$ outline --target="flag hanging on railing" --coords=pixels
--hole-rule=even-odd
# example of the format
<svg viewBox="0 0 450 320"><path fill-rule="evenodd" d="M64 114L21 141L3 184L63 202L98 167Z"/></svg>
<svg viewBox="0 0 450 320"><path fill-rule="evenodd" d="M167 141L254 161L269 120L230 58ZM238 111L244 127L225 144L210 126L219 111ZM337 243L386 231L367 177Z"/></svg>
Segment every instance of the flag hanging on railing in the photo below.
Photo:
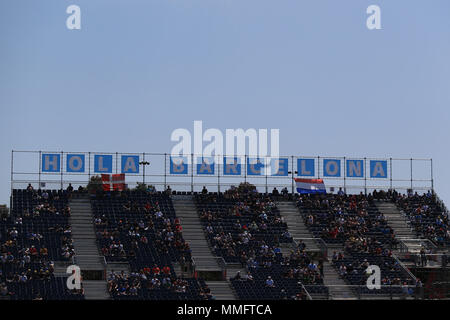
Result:
<svg viewBox="0 0 450 320"><path fill-rule="evenodd" d="M101 174L102 184L104 192L105 191L110 191L110 175L108 174Z"/></svg>
<svg viewBox="0 0 450 320"><path fill-rule="evenodd" d="M115 174L111 175L107 174L101 174L103 189L105 191L112 191L110 190L119 191L123 191L125 187L125 174Z"/></svg>
<svg viewBox="0 0 450 320"><path fill-rule="evenodd" d="M295 182L296 182L297 192L301 194L309 194L326 193L326 188L323 179L306 179L294 178Z"/></svg>
<svg viewBox="0 0 450 320"><path fill-rule="evenodd" d="M112 186L114 191L120 191L124 190L125 184L125 174L113 174L112 177Z"/></svg>

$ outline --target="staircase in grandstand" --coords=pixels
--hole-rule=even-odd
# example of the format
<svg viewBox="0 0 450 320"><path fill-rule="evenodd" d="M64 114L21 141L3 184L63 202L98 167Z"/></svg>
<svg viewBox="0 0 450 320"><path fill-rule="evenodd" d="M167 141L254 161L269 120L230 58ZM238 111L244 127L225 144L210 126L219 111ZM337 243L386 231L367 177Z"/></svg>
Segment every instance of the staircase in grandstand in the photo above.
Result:
<svg viewBox="0 0 450 320"><path fill-rule="evenodd" d="M81 196L70 200L69 204L71 208L71 216L69 220L72 230L72 236L76 254L74 258L75 264L80 267L83 280L82 284L85 292L86 299L93 299L100 300L109 299L109 294L107 293L106 282L104 279L104 275L106 268L106 263L104 257L100 255L97 244L90 201L87 196Z"/></svg>
<svg viewBox="0 0 450 320"><path fill-rule="evenodd" d="M174 195L172 198L173 205L177 216L180 220L183 229L182 230L183 237L190 247L196 275L207 280L214 279L214 281L206 281L206 283L217 300L234 300L236 297L232 289L230 284L226 279L227 268L222 258L214 256L205 236L195 203L190 195Z"/></svg>
<svg viewBox="0 0 450 320"><path fill-rule="evenodd" d="M324 284L329 288L329 295L309 293L313 300L330 299L356 299L354 293L350 290L346 284L339 276L331 264L327 261L328 257L328 251L326 245L319 239L314 239L314 237L306 226L304 220L294 202L290 201L278 201L277 205L281 215L288 226L288 230L295 242L302 241L306 246L306 251L315 251L320 253L327 259L324 259ZM289 250L289 248L285 246L284 250Z"/></svg>

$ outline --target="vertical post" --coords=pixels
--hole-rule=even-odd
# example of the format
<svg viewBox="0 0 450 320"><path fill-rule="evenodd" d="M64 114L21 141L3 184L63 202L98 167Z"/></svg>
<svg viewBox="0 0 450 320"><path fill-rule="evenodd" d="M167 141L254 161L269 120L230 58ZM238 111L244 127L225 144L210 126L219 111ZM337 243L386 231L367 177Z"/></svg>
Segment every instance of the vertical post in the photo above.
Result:
<svg viewBox="0 0 450 320"><path fill-rule="evenodd" d="M317 159L317 171L318 177L320 180L320 156L318 156Z"/></svg>
<svg viewBox="0 0 450 320"><path fill-rule="evenodd" d="M265 193L268 194L268 168L269 164L268 159L267 157L263 158L265 159L264 164L265 181Z"/></svg>
<svg viewBox="0 0 450 320"><path fill-rule="evenodd" d="M193 196L194 188L194 155L192 152L191 157L191 193Z"/></svg>
<svg viewBox="0 0 450 320"><path fill-rule="evenodd" d="M91 164L91 159L90 152L88 152L88 184L90 181L91 165L90 162Z"/></svg>
<svg viewBox="0 0 450 320"><path fill-rule="evenodd" d="M38 183L39 183L38 188L39 189L41 185L41 177L42 161L42 151L39 151L39 168Z"/></svg>
<svg viewBox="0 0 450 320"><path fill-rule="evenodd" d="M13 170L14 162L14 150L12 150L11 155L11 183L10 181L11 185L11 197L13 194L13 181L14 177L13 179L14 169ZM10 203L10 210L12 207L12 203Z"/></svg>
<svg viewBox="0 0 450 320"><path fill-rule="evenodd" d="M293 197L294 195L294 156L291 156L291 191Z"/></svg>
<svg viewBox="0 0 450 320"><path fill-rule="evenodd" d="M410 167L411 183L411 192L413 188L413 160L411 157L410 162Z"/></svg>
<svg viewBox="0 0 450 320"><path fill-rule="evenodd" d="M64 154L62 150L61 153L60 165L61 177L61 192L63 189L63 162L64 164L63 159L63 154Z"/></svg>
<svg viewBox="0 0 450 320"><path fill-rule="evenodd" d="M392 172L392 156L390 159L390 188L392 191L393 187L393 183Z"/></svg>
<svg viewBox="0 0 450 320"><path fill-rule="evenodd" d="M346 157L344 156L343 158L344 162L343 160L344 164L344 191L345 195L347 193L346 190L346 174L347 174L346 170L347 166L346 163Z"/></svg>
<svg viewBox="0 0 450 320"><path fill-rule="evenodd" d="M244 155L244 182L248 182L246 181L247 177L247 162L248 160L247 155Z"/></svg>
<svg viewBox="0 0 450 320"><path fill-rule="evenodd" d="M433 171L433 159L430 159L430 167L431 173L430 171L431 175L431 187L433 194L434 192L434 186Z"/></svg>
<svg viewBox="0 0 450 320"><path fill-rule="evenodd" d="M118 174L118 152L116 152L116 156L115 159L116 157L115 161L116 159L115 163L116 161L115 170L116 174Z"/></svg>
<svg viewBox="0 0 450 320"><path fill-rule="evenodd" d="M368 176L364 175L364 185L365 195L367 195L367 177ZM366 157L364 157L364 170L365 172L367 168L366 161Z"/></svg>
<svg viewBox="0 0 450 320"><path fill-rule="evenodd" d="M218 159L217 163L217 167L218 181L218 195L220 192L220 162L223 161L223 155L222 158L219 154L217 161Z"/></svg>
<svg viewBox="0 0 450 320"><path fill-rule="evenodd" d="M145 185L145 170L146 166L145 162L146 164L145 159L145 153L143 153L142 156L143 156L143 160L142 160L144 164L143 165L143 185Z"/></svg>
<svg viewBox="0 0 450 320"><path fill-rule="evenodd" d="M164 191L166 190L167 178L167 153L164 153Z"/></svg>

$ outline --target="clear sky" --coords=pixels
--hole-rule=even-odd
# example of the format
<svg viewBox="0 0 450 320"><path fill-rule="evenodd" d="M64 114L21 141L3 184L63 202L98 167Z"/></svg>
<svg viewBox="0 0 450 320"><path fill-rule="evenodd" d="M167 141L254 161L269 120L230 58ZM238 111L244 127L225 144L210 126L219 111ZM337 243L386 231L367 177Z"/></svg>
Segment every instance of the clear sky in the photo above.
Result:
<svg viewBox="0 0 450 320"><path fill-rule="evenodd" d="M149 152L169 152L174 144L169 138L175 128L192 128L194 120L203 120L205 128L280 128L280 153L290 154L384 157L421 157L434 159L435 187L440 197L450 204L450 150L448 146L450 111L450 0L369 0L119 0L1 0L0 5L0 203L9 203L11 150L43 150ZM368 30L366 8L373 3L381 7L381 30ZM66 9L71 3L81 7L81 30L68 30Z"/></svg>

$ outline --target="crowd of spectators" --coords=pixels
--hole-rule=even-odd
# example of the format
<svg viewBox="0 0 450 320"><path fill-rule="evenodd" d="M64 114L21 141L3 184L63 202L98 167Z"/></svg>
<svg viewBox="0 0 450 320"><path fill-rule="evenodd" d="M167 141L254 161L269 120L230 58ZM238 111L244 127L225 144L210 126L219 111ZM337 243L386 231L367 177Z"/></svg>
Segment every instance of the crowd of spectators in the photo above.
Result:
<svg viewBox="0 0 450 320"><path fill-rule="evenodd" d="M113 215L109 215L105 212L98 211L94 218L94 223L96 227L97 238L100 242L103 255L108 258L123 260L134 259L142 251L151 246L157 251L158 255L163 256L171 255L181 262L187 264L191 263L191 257L189 245L184 240L182 236L182 227L179 219L164 212L159 203L159 201L148 197L144 200L140 198L131 199L123 194L118 199L120 200L117 209L117 214Z"/></svg>
<svg viewBox="0 0 450 320"><path fill-rule="evenodd" d="M202 223L214 252L229 262L239 262L244 266L249 259L272 249L284 242L292 242L292 238L287 230L287 226L280 214L274 201L270 196L259 194L251 189L245 189L231 188L222 195L204 193L196 196L196 202Z"/></svg>
<svg viewBox="0 0 450 320"><path fill-rule="evenodd" d="M306 299L305 285L312 292L327 294L327 289L324 285L323 260L318 259L317 263L312 259L311 255L306 251L306 247L303 243L299 243L295 250L291 250L289 255L283 256L279 248L269 249L263 246L260 251L255 257L251 257L247 262L246 266L247 274L242 276L239 271L231 280L236 291L241 299L280 299L284 300L288 299L301 300Z"/></svg>
<svg viewBox="0 0 450 320"><path fill-rule="evenodd" d="M435 194L430 191L421 195L417 193L399 194L393 194L392 199L397 205L406 214L418 236L426 238L430 240L438 246L446 246L450 245L450 236L449 219L444 207L439 203Z"/></svg>
<svg viewBox="0 0 450 320"><path fill-rule="evenodd" d="M109 272L107 280L107 288L112 297L119 298L125 297L140 298L138 297L161 299L166 298L179 300L182 299L209 300L213 298L209 289L205 283L200 284L195 279L185 279L177 277L171 274L170 270L167 270L168 267L161 269L155 265L153 268L145 268L137 272L133 272L129 274L124 272Z"/></svg>
<svg viewBox="0 0 450 320"><path fill-rule="evenodd" d="M314 235L321 238L328 243L343 243L348 240L363 245L373 241L379 241L387 245L391 248L395 247L398 243L393 230L388 224L385 217L376 207L373 203L374 198L371 194L347 195L342 193L337 195L329 194L305 195L299 195L297 199L297 205L305 220L307 227L312 231Z"/></svg>
<svg viewBox="0 0 450 320"><path fill-rule="evenodd" d="M75 254L71 236L71 229L67 220L70 215L70 208L67 203L66 195L62 192L46 190L35 190L30 184L26 190L14 190L12 205L11 216L2 216L0 224L0 295L8 296L12 299L51 299L60 296L61 300L66 295L82 296L82 292L75 291L71 292L62 285L62 279L58 279L54 276L55 260L68 260Z"/></svg>
<svg viewBox="0 0 450 320"><path fill-rule="evenodd" d="M130 264L131 273L111 273L108 277L108 289L113 299L125 299L186 300L211 299L209 288L200 280L189 278L180 278L174 270L173 263L178 262L182 270L192 269L193 264L189 244L183 239L181 221L175 214L169 192L156 194L145 190L108 193L98 193L92 200L97 238L102 251L108 261L124 261Z"/></svg>

